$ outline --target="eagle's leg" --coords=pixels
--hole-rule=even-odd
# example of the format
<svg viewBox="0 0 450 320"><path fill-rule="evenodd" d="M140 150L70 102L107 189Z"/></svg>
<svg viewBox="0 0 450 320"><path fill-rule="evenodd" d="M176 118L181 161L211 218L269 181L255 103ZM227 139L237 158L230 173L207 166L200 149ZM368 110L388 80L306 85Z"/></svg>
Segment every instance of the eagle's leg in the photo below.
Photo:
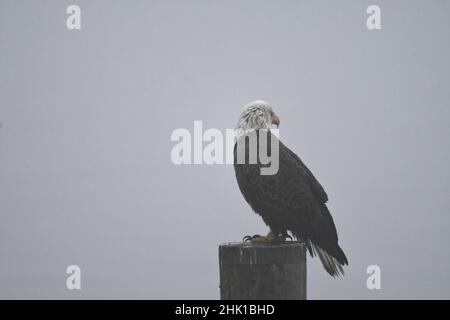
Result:
<svg viewBox="0 0 450 320"><path fill-rule="evenodd" d="M245 242L249 241L253 243L281 243L285 241L285 236L281 235L282 234L275 233L271 230L270 230L267 235L263 236L257 234L252 236L245 236L243 239L244 243Z"/></svg>
<svg viewBox="0 0 450 320"><path fill-rule="evenodd" d="M270 230L268 234L266 236L262 236L257 234L252 236L248 236L248 235L243 238L243 241L246 242L248 241L258 243L282 243L287 241L288 238L291 241L293 241L293 237L286 232L288 231L280 232L282 233L277 233L271 230Z"/></svg>
<svg viewBox="0 0 450 320"><path fill-rule="evenodd" d="M272 241L276 238L274 233L273 233L271 229L266 236L262 236L258 234L251 236L245 236L243 239L244 242L251 241L249 242L266 243L274 242Z"/></svg>

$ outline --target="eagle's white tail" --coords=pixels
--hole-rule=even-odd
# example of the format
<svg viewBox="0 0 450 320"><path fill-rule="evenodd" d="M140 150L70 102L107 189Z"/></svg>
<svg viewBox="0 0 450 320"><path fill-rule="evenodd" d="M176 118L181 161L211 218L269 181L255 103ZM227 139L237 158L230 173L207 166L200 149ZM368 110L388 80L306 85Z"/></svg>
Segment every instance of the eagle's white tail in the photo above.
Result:
<svg viewBox="0 0 450 320"><path fill-rule="evenodd" d="M341 263L335 258L322 249L318 246L312 243L311 242L312 251L312 255L317 255L320 259L325 269L331 276L335 277L340 275L344 275L344 272Z"/></svg>

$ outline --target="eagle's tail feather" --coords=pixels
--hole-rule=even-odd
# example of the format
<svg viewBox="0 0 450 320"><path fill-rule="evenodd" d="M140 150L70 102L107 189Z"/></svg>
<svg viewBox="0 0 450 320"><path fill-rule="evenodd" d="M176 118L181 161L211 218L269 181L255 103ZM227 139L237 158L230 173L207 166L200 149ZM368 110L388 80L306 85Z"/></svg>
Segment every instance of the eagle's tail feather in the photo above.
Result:
<svg viewBox="0 0 450 320"><path fill-rule="evenodd" d="M323 266L328 273L332 276L335 277L340 275L344 275L344 270L343 272L342 264L334 257L318 246L311 242L310 243L309 250L311 255L313 256L317 255L321 261Z"/></svg>

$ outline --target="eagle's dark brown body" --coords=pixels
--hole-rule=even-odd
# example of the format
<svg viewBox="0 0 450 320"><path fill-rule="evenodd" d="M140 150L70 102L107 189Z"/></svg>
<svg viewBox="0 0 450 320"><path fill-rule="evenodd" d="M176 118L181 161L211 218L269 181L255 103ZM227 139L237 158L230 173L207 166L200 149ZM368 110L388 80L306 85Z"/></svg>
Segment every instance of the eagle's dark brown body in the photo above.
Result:
<svg viewBox="0 0 450 320"><path fill-rule="evenodd" d="M285 235L288 230L297 238L305 242L311 255L318 254L328 272L334 276L342 272L342 265L348 264L347 258L338 244L338 237L333 219L325 203L328 199L327 194L308 168L303 163L297 155L279 141L279 168L277 173L273 175L261 175L260 169L262 166L259 161L255 164L248 164L249 143L245 143L246 164L237 164L237 145L235 145L235 161L234 168L239 187L245 199L256 213L258 213L273 232ZM269 140L267 144L270 150L270 139L278 139L273 135L261 135L258 131L258 155L259 153L259 137L263 137Z"/></svg>

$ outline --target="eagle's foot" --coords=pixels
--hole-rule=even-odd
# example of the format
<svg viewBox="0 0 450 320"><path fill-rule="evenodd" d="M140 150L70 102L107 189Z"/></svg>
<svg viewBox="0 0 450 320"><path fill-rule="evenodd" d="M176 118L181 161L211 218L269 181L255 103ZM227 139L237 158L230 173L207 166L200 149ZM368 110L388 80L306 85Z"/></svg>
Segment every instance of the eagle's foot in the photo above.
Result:
<svg viewBox="0 0 450 320"><path fill-rule="evenodd" d="M251 236L248 235L243 238L243 242L260 243L273 243L271 244L281 243L285 242L285 238L280 235L275 235L272 231L268 231L270 232L265 236L262 236L258 234Z"/></svg>
<svg viewBox="0 0 450 320"><path fill-rule="evenodd" d="M250 236L248 235L243 238L243 242L261 243L267 243L272 242L273 239L270 238L266 236L262 236L258 234L254 234L256 235Z"/></svg>

